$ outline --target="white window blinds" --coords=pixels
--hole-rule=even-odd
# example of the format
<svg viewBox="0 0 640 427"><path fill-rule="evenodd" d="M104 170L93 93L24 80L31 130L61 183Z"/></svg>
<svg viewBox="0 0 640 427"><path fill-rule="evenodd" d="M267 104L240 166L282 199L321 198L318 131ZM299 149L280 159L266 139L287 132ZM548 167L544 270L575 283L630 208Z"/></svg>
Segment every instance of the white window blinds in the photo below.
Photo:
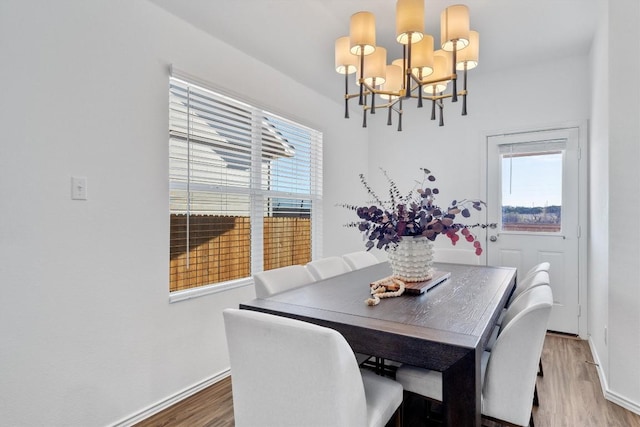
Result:
<svg viewBox="0 0 640 427"><path fill-rule="evenodd" d="M567 143L566 139L558 139L556 140L548 140L527 142L500 144L498 148L499 153L506 157L513 155L514 156L518 156L554 152L558 152L566 150Z"/></svg>
<svg viewBox="0 0 640 427"><path fill-rule="evenodd" d="M312 258L312 223L321 213L321 170L322 134L317 131L174 76L170 80L169 154L171 235L170 291L177 291L249 277L253 272L293 264L303 264ZM315 235L320 231L315 223Z"/></svg>

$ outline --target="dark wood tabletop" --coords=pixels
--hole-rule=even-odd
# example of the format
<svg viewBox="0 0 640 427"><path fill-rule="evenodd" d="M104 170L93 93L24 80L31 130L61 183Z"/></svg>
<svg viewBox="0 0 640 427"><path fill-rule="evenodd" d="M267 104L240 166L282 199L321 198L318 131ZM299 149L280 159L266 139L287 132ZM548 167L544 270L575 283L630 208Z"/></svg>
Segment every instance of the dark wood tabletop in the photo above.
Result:
<svg viewBox="0 0 640 427"><path fill-rule="evenodd" d="M257 299L241 304L240 308L260 311L302 320L338 330L350 344L353 351L443 372L443 399L445 403L447 426L467 426L480 425L481 386L480 381L480 358L502 308L515 285L516 269L508 268L453 264L434 264L437 270L451 272L451 277L422 295L408 295L383 299L377 306L367 306L364 301L369 297L369 283L392 274L388 263L382 263L274 295L265 299Z"/></svg>

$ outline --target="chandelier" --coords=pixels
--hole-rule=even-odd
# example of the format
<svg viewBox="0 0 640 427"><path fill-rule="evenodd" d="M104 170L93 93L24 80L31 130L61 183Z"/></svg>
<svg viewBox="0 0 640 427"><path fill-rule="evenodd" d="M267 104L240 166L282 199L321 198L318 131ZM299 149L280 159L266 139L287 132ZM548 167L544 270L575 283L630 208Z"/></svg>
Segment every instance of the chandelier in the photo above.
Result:
<svg viewBox="0 0 640 427"><path fill-rule="evenodd" d="M349 36L338 38L335 43L335 70L345 76L345 118L349 118L348 100L356 97L363 110L363 127L367 127L367 112L374 115L377 109L384 108L388 110L387 126L392 124L392 111L398 114L398 131L402 130L403 99L417 99L417 108L423 108L423 100L431 101L431 120L436 120L436 110L439 110L439 127L444 125L443 111L445 99L450 98L452 102L458 102L458 97L462 97L462 115L467 115L467 71L478 66L479 36L476 31L470 31L468 6L454 5L446 8L441 14L441 49L434 50L434 37L424 32L424 0L398 0L396 6L396 41L402 45L402 57L387 64L387 49L376 45L375 28L375 16L370 12L362 11L351 15ZM358 76L356 82L359 87L358 93L349 94L349 75L357 72ZM462 71L463 79L462 90L458 92L457 83L457 71ZM382 99L382 104L376 105L376 94ZM448 93L449 82L452 88Z"/></svg>

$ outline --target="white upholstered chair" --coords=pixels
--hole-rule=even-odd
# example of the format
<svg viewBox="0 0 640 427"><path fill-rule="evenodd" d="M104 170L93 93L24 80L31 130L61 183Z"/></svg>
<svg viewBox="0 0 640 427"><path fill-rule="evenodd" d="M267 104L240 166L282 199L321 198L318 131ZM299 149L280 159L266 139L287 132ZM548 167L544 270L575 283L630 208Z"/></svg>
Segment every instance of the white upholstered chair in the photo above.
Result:
<svg viewBox="0 0 640 427"><path fill-rule="evenodd" d="M547 270L540 268L531 270L525 278L526 280L517 287L512 295L507 308L503 310L499 318L485 349L491 351L501 331L511 320L517 313L526 307L528 297L531 290L539 286L550 286L548 271L548 262L547 265ZM538 364L538 376L545 376L541 357ZM534 396L534 403L537 407L539 403L537 388L536 386Z"/></svg>
<svg viewBox="0 0 640 427"><path fill-rule="evenodd" d="M384 427L394 414L398 424L403 393L401 385L393 380L359 369L351 349L342 335L334 330L298 320L247 310L227 309L223 312L230 359L235 425L239 427L254 426L276 427L293 426L305 426Z"/></svg>
<svg viewBox="0 0 640 427"><path fill-rule="evenodd" d="M311 283L315 281L314 277L311 274L304 266L298 265L288 266L256 273L253 276L255 285L255 289L257 298L266 298L276 293L281 292Z"/></svg>
<svg viewBox="0 0 640 427"><path fill-rule="evenodd" d="M518 284L512 293L507 303L506 307L501 314L497 322L498 326L502 324L506 315L508 309L520 298L522 294L534 287L544 285L550 285L549 275L547 271L542 270L534 273L534 274L526 276L526 280Z"/></svg>
<svg viewBox="0 0 640 427"><path fill-rule="evenodd" d="M548 272L550 268L550 263L548 262L540 262L532 267L525 275L525 277L531 276L540 271L546 271Z"/></svg>
<svg viewBox="0 0 640 427"><path fill-rule="evenodd" d="M546 262L542 262L532 268L524 275L523 279L518 281L517 285L509 299L507 306L509 306L519 295L521 293L530 287L540 285L538 284L544 283L549 284L549 273L550 263Z"/></svg>
<svg viewBox="0 0 640 427"><path fill-rule="evenodd" d="M315 280L320 280L332 277L352 271L352 269L343 257L332 256L312 261L306 264L306 267ZM360 353L356 353L356 358L359 365L361 365L368 361L372 356ZM370 255L375 258L372 254L367 254Z"/></svg>
<svg viewBox="0 0 640 427"><path fill-rule="evenodd" d="M491 353L485 352L482 359L486 365L482 382L482 414L484 418L519 426L533 426L532 404L537 375L537 366L542 350L550 312L553 304L552 292L550 286L540 286L528 292L527 305L511 319L500 334ZM442 401L442 377L440 373L408 366L401 366L396 373L396 380L400 382L406 391L416 393L433 400Z"/></svg>
<svg viewBox="0 0 640 427"><path fill-rule="evenodd" d="M513 319L522 311L527 308L530 303L531 298L534 298L536 294L531 292L536 288L542 286L549 287L548 283L541 282L536 286L530 287L520 294L504 312L501 323L495 326L491 337L485 349L491 351L498 337ZM540 273L547 274L542 272Z"/></svg>
<svg viewBox="0 0 640 427"><path fill-rule="evenodd" d="M288 266L256 273L253 275L256 295L257 298L266 298L274 294L309 284L317 280L305 266L297 265ZM371 356L359 353L355 353L359 365L360 364L367 362Z"/></svg>
<svg viewBox="0 0 640 427"><path fill-rule="evenodd" d="M312 261L306 264L306 267L316 280L320 280L332 277L349 272L351 269L341 256L331 256Z"/></svg>
<svg viewBox="0 0 640 427"><path fill-rule="evenodd" d="M351 269L351 270L355 270L377 264L380 262L372 253L362 250L364 251L358 251L345 254L342 257Z"/></svg>

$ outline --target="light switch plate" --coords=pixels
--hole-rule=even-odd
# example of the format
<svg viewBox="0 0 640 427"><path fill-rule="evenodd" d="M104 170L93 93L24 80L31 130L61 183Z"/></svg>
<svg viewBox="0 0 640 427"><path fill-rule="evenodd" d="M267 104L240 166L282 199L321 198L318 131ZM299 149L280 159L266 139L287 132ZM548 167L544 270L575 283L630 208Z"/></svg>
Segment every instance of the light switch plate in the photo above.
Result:
<svg viewBox="0 0 640 427"><path fill-rule="evenodd" d="M87 200L87 177L75 177L75 176L71 178L71 200Z"/></svg>

